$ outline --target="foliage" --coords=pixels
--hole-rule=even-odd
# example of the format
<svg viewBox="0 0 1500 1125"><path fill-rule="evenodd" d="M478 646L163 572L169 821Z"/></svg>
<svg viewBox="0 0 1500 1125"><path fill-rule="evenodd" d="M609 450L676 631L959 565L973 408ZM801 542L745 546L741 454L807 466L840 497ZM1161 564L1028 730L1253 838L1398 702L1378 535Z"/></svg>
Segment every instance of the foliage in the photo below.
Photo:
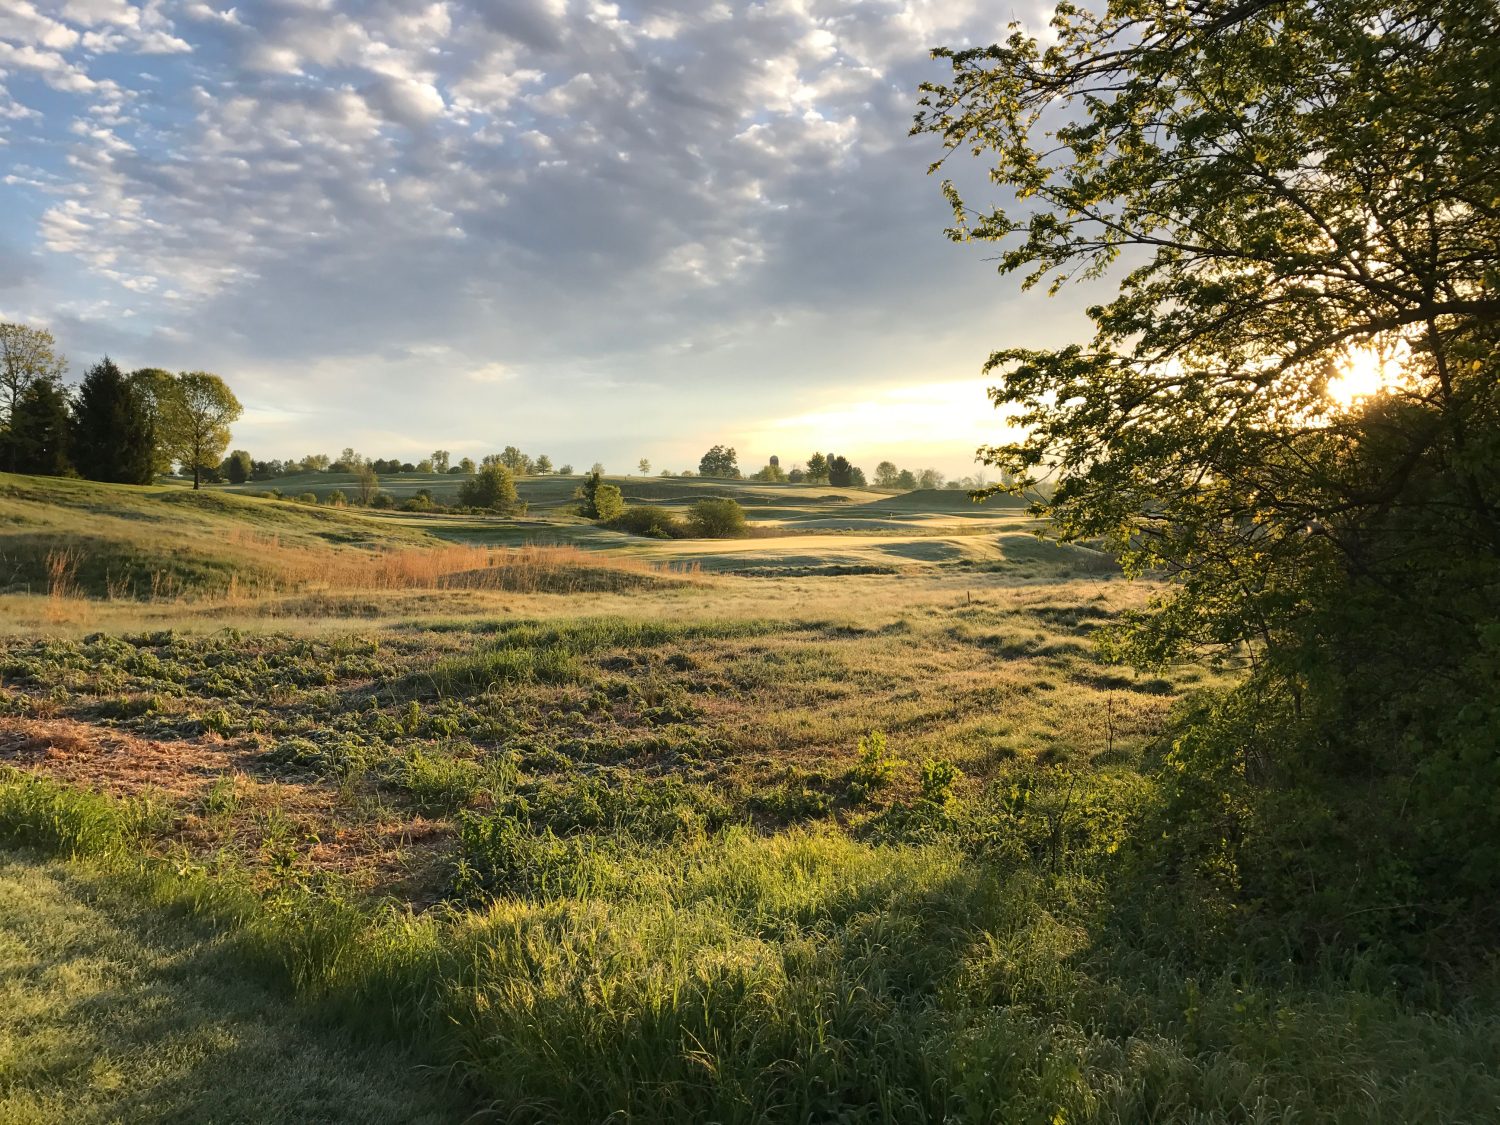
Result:
<svg viewBox="0 0 1500 1125"><path fill-rule="evenodd" d="M906 763L889 750L885 733L879 730L874 730L861 737L858 744L856 761L849 771L846 779L850 799L855 803L862 803L871 799L876 792L889 786L895 779L899 771Z"/></svg>
<svg viewBox="0 0 1500 1125"><path fill-rule="evenodd" d="M829 482L828 471L828 461L821 452L815 452L808 459L805 471L806 481L811 484L825 484Z"/></svg>
<svg viewBox="0 0 1500 1125"><path fill-rule="evenodd" d="M511 471L498 463L492 463L483 467L472 477L461 484L458 491L459 504L467 507L488 509L507 514L516 512L521 508Z"/></svg>
<svg viewBox="0 0 1500 1125"><path fill-rule="evenodd" d="M787 473L778 464L769 463L752 475L751 479L757 481L778 483L787 481Z"/></svg>
<svg viewBox="0 0 1500 1125"><path fill-rule="evenodd" d="M734 538L744 536L748 531L744 510L738 502L729 498L707 498L692 504L687 520L687 526L691 535L702 538Z"/></svg>
<svg viewBox="0 0 1500 1125"><path fill-rule="evenodd" d="M16 411L26 391L37 382L56 384L66 370L66 360L57 352L54 337L45 329L20 324L0 322L0 421L8 432L14 424ZM5 447L9 455L5 467L16 472L16 447L9 437Z"/></svg>
<svg viewBox="0 0 1500 1125"><path fill-rule="evenodd" d="M219 376L203 371L181 372L169 385L158 385L154 423L161 446L171 458L193 473L195 489L199 487L205 470L217 467L230 440L230 425L242 415L242 408L238 400Z"/></svg>
<svg viewBox="0 0 1500 1125"><path fill-rule="evenodd" d="M249 480L253 471L254 463L249 453L244 450L235 450L226 458L221 467L221 473L231 484L242 484Z"/></svg>
<svg viewBox="0 0 1500 1125"><path fill-rule="evenodd" d="M589 474L574 492L574 498L580 500L580 513L586 518L607 522L617 519L624 511L623 495L618 487L604 482L601 471L594 471Z"/></svg>
<svg viewBox="0 0 1500 1125"><path fill-rule="evenodd" d="M993 400L1023 437L981 452L1020 491L1053 474L1057 490L1039 503L1063 538L1104 540L1132 572L1171 574L1172 592L1107 638L1114 654L1149 666L1202 646L1253 651L1258 671L1222 713L1191 716L1177 760L1182 823L1219 820L1225 804L1239 809L1221 861L1246 877L1235 897L1308 916L1322 895L1292 874L1310 867L1365 872L1344 885L1343 914L1401 929L1413 882L1423 887L1424 926L1495 917L1478 832L1492 827L1500 780L1476 748L1492 736L1494 717L1486 705L1454 709L1434 701L1494 697L1489 642L1500 621L1500 224L1500 106L1473 81L1500 68L1500 14L1477 0L1200 5L1151 2L1058 8L1046 46L1018 29L996 47L937 52L953 66L951 82L926 86L916 130L939 134L948 148L986 154L1022 205L975 215L949 182L955 238L1004 242L1000 268L1051 288L1120 271L1115 297L1091 309L1093 339L1054 350L1006 349L992 355ZM1339 396L1339 379L1362 364L1383 377L1364 397Z"/></svg>
<svg viewBox="0 0 1500 1125"><path fill-rule="evenodd" d="M688 534L688 528L668 509L646 505L635 505L627 508L609 524L613 528L649 538L668 539L681 538Z"/></svg>
<svg viewBox="0 0 1500 1125"><path fill-rule="evenodd" d="M851 487L864 483L863 473L849 462L847 458L841 455L834 454L829 456L827 460L827 472L828 482L835 487Z"/></svg>
<svg viewBox="0 0 1500 1125"><path fill-rule="evenodd" d="M81 475L92 480L130 484L147 484L153 479L155 440L151 419L144 404L132 385L114 363L106 357L88 370L77 391L70 442L71 460Z"/></svg>
<svg viewBox="0 0 1500 1125"><path fill-rule="evenodd" d="M29 383L16 401L3 436L4 462L15 472L54 476L66 475L73 470L70 455L72 423L67 395L54 380L38 378Z"/></svg>
<svg viewBox="0 0 1500 1125"><path fill-rule="evenodd" d="M715 444L700 459L698 471L699 476L730 479L739 479L741 475L737 462L736 452L733 448Z"/></svg>

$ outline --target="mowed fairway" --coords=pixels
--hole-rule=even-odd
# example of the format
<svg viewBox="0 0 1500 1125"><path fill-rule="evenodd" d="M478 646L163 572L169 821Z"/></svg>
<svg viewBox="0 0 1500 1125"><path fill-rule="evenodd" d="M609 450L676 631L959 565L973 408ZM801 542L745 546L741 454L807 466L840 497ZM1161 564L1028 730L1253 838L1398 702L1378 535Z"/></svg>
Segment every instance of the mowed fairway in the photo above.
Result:
<svg viewBox="0 0 1500 1125"><path fill-rule="evenodd" d="M987 510L946 494L834 497L825 489L747 489L750 537L653 541L595 527L558 508L517 518L344 511L274 499L0 478L0 554L15 577L0 603L0 1121L57 1121L527 1121L1014 1121L1483 1120L1500 1101L1500 1025L1487 1010L1423 1006L1393 993L1225 958L1225 914L1163 895L1161 874L1132 864L1174 707L1241 672L1235 655L1139 674L1105 662L1094 639L1153 595L1092 550L1046 543L1014 505Z"/></svg>

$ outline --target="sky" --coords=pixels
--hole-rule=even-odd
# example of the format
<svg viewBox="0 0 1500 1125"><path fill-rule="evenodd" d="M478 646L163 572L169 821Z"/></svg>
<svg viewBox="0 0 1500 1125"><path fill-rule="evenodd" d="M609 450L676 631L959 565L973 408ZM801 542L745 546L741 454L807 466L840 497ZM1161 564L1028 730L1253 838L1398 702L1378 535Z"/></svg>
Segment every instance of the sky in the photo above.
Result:
<svg viewBox="0 0 1500 1125"><path fill-rule="evenodd" d="M637 0L417 0L0 0L0 319L47 325L69 358L72 379L104 353L124 367L212 370L224 377L246 406L232 443L263 459L354 448L371 457L418 459L437 447L476 457L510 444L580 466L690 468L710 444L734 445L747 472L775 453L787 467L816 450L842 452L869 470L879 461L971 474L974 448L1006 434L985 396L984 359L996 347L1056 345L1083 332L1082 299L1028 294L995 270L995 247L947 241L948 210L927 167L941 152L935 137L908 137L919 82L944 76L928 48L991 43L1033 9L973 0ZM986 200L982 166L967 160L953 170Z"/></svg>

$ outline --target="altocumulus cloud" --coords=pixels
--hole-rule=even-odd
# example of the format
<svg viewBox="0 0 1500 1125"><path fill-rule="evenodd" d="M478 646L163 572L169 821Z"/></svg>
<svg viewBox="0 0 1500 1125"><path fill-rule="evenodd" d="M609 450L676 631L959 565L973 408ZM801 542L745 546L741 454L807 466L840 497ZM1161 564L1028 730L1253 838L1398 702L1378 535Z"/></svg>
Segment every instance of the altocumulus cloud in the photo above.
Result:
<svg viewBox="0 0 1500 1125"><path fill-rule="evenodd" d="M919 81L937 74L928 47L993 41L1012 12L975 0L720 0L495 0L422 4L380 0L4 0L0 12L0 316L49 322L80 364L106 349L124 362L217 368L251 405L240 441L269 456L378 440L380 456L445 446L473 453L514 441L571 460L685 460L711 439L775 444L777 419L805 418L844 398L856 407L971 378L990 346L1055 333L1066 311L1008 299L979 253L943 241L944 209L925 170L933 145L906 137ZM961 469L970 450L967 418L950 450L923 428L921 449Z"/></svg>

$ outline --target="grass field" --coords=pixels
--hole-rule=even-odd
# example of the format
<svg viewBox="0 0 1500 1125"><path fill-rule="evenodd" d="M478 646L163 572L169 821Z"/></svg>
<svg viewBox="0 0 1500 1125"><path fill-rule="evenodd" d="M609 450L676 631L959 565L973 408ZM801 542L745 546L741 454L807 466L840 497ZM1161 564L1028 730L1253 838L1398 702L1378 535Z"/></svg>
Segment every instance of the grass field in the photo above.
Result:
<svg viewBox="0 0 1500 1125"><path fill-rule="evenodd" d="M742 540L645 541L585 524L535 497L526 519L358 513L266 499L0 477L0 552L11 575L0 644L0 953L8 967L0 1016L0 1120L248 1120L252 1105L295 1120L717 1121L1484 1121L1500 1108L1500 1019L1483 986L1458 987L1440 971L1397 977L1376 957L1304 964L1206 889L1176 885L1140 858L1158 789L1156 766L1182 700L1241 674L1233 659L1142 676L1101 661L1091 637L1152 596L1094 552L1045 543L1015 506L977 509L945 492L897 496L679 480L641 481L643 502L679 504L714 487L742 496L757 534ZM55 558L73 549L84 558L60 579Z"/></svg>

